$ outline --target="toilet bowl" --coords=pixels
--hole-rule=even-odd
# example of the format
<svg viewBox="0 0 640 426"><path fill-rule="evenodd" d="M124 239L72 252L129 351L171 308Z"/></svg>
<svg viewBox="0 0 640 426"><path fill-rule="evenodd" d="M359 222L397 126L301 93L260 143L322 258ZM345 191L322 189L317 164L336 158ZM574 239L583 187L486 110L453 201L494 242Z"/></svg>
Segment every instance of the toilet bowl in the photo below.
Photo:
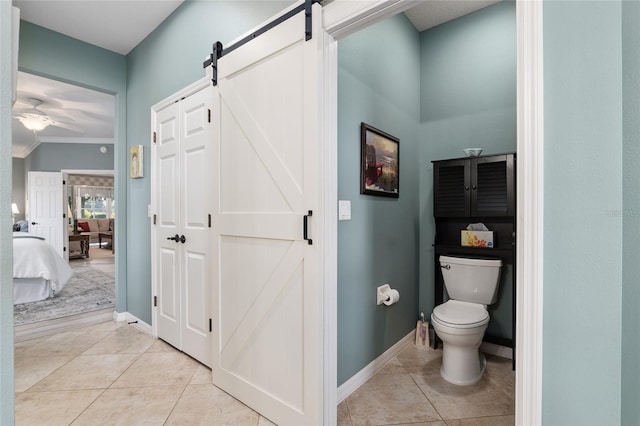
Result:
<svg viewBox="0 0 640 426"><path fill-rule="evenodd" d="M450 300L444 304L437 306L431 316L431 321L436 333L443 342L443 355L441 371L441 375L446 381L458 385L470 385L478 382L484 374L486 363L484 356L478 351L489 322L489 315L483 305Z"/></svg>
<svg viewBox="0 0 640 426"><path fill-rule="evenodd" d="M499 259L474 259L446 256L441 256L440 260L445 286L450 297L448 301L435 307L431 316L432 324L437 335L443 342L443 354L441 375L446 381L458 385L470 385L478 382L483 376L486 366L485 357L478 351L490 319L486 306L496 301L501 264Z"/></svg>

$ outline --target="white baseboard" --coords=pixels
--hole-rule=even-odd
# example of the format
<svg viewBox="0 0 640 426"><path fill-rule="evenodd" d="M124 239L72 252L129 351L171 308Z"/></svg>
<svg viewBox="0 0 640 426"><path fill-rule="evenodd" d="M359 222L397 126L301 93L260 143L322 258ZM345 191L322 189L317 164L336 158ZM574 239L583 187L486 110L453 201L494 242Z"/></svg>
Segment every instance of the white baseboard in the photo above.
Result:
<svg viewBox="0 0 640 426"><path fill-rule="evenodd" d="M339 404L360 387L388 362L409 345L415 342L415 329L414 329L386 351L337 388L337 403Z"/></svg>
<svg viewBox="0 0 640 426"><path fill-rule="evenodd" d="M129 325L133 326L140 331L148 335L153 337L153 331L151 326L128 312L118 313L114 311L114 321L119 322L126 321Z"/></svg>
<svg viewBox="0 0 640 426"><path fill-rule="evenodd" d="M480 348L481 352L497 356L508 359L513 359L513 353L512 348L486 342L483 342Z"/></svg>

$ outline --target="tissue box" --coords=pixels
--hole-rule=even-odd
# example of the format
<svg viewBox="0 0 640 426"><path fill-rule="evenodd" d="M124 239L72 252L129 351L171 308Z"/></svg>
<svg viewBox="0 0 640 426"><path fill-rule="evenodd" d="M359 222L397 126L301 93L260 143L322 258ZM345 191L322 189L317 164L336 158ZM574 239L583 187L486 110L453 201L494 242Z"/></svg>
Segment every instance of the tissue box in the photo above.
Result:
<svg viewBox="0 0 640 426"><path fill-rule="evenodd" d="M494 231L461 230L461 246L484 247L493 248L494 235Z"/></svg>

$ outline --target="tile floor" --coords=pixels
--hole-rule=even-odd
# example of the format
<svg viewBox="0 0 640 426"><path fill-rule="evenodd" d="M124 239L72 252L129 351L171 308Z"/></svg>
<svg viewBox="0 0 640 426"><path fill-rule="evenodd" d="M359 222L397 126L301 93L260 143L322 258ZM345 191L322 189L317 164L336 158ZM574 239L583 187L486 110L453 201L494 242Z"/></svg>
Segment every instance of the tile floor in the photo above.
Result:
<svg viewBox="0 0 640 426"><path fill-rule="evenodd" d="M145 424L190 425L194 424L219 425L249 425L266 426L272 423L211 384L210 370L160 340L147 336L126 323L108 322L80 329L15 344L16 425L87 425L110 424L132 425Z"/></svg>
<svg viewBox="0 0 640 426"><path fill-rule="evenodd" d="M160 340L147 336L126 323L107 322L80 329L15 344L16 425L96 425L100 424L237 425L268 426L272 423L211 384L210 370ZM514 378L510 360L488 356L488 370L483 380L474 386L460 387L448 384L439 375L441 352L411 345L388 363L371 379L338 406L338 425L514 425Z"/></svg>
<svg viewBox="0 0 640 426"><path fill-rule="evenodd" d="M411 345L390 361L369 380L338 406L338 425L411 425L415 426L432 425L464 426L471 425L485 426L494 425L499 426L515 424L515 374L511 367L511 360L494 356L487 355L487 371L481 381L471 386L458 386L450 384L441 378L439 371L441 363L442 351Z"/></svg>

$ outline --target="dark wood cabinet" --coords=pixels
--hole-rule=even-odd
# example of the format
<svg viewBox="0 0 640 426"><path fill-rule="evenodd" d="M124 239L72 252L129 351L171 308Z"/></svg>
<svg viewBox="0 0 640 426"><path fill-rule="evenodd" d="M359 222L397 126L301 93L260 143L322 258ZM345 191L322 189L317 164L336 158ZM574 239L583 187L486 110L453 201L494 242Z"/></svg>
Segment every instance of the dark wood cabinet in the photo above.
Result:
<svg viewBox="0 0 640 426"><path fill-rule="evenodd" d="M475 256L495 258L500 258L505 265L513 265L511 283L504 283L512 286L512 322L511 339L485 334L484 340L505 346L515 348L515 260L516 222L515 218L516 200L516 183L515 154L502 154L480 157L433 161L434 183L434 216L435 224L434 261L437 266L441 255ZM465 247L461 245L461 230L466 229L467 224L482 221L494 234L494 244L492 248L480 247ZM443 278L440 267L435 267L434 272L434 295L436 304L443 303L445 298ZM435 338L434 347L438 344Z"/></svg>
<svg viewBox="0 0 640 426"><path fill-rule="evenodd" d="M437 161L433 162L434 166L434 217L496 217L513 216L515 212L515 187L514 154L504 154L491 156Z"/></svg>

